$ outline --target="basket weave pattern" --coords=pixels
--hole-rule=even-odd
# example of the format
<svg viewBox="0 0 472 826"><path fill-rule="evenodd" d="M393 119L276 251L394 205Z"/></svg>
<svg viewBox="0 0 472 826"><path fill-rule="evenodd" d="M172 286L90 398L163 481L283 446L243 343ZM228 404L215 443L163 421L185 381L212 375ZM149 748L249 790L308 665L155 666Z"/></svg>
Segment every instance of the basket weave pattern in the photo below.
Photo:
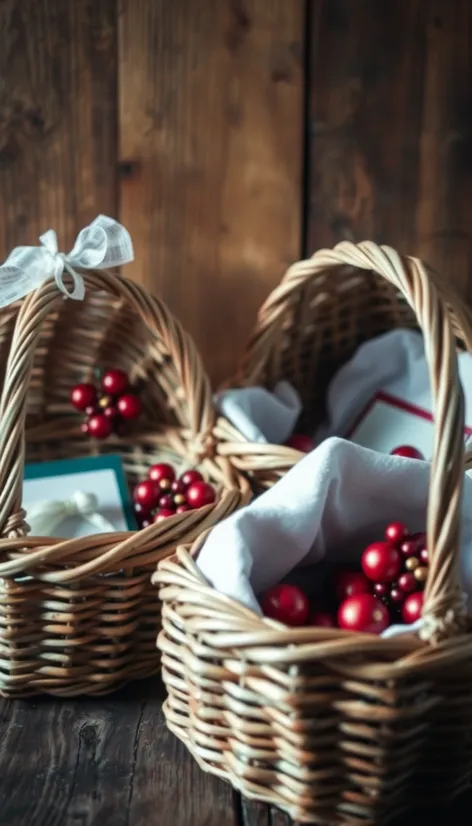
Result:
<svg viewBox="0 0 472 826"><path fill-rule="evenodd" d="M86 295L84 302L64 301L53 282L47 282L18 305L0 312L0 359L3 386L0 407L0 693L9 697L42 692L63 695L108 693L130 678L145 677L159 668L155 639L160 620L160 607L149 577L158 561L175 550L178 542L192 540L249 499L248 485L224 458L217 457L210 386L193 343L161 302L130 281L105 272L84 272ZM179 469L197 466L219 491L216 504L173 517L141 531L90 536L67 540L27 535L27 517L21 505L24 462L76 457L103 452L120 453L130 486L144 477L153 461L169 460ZM74 383L91 380L95 367L123 367L140 390L145 413L126 437L97 442L81 435L79 420L70 407L69 394Z"/></svg>
<svg viewBox="0 0 472 826"><path fill-rule="evenodd" d="M458 566L460 505L464 460L463 429L463 394L459 383L453 331L463 324L463 340L470 342L468 314L458 310L451 325L451 307L445 303L445 289L419 260L399 257L393 250L367 243L356 246L344 243L331 251L321 251L295 269L280 289L290 295L291 279L311 279L312 303L316 307L316 284L323 303L331 278L339 278L339 268L347 266L380 274L399 291L414 310L424 334L434 400L436 431L428 502L427 529L430 566L425 595L422 637L412 634L386 639L334 629L290 628L257 615L209 586L194 564L202 541L161 562L153 578L163 602L163 628L158 638L168 698L164 709L169 727L182 739L203 768L228 780L245 795L279 806L300 822L356 826L383 823L408 806L438 797L443 801L461 791L472 780L472 634L461 596ZM362 329L362 316L350 322L346 307L346 333L332 343L331 365L353 348L355 333ZM329 323L326 318L317 353L327 353ZM304 400L310 410L321 387L308 389ZM265 366L276 376L279 370L274 352ZM363 309L366 332L377 325L369 320L367 303ZM386 319L393 311L389 299L381 314ZM370 309L375 317L380 305L373 301ZM354 315L363 302L353 299ZM291 357L284 351L279 355L288 364ZM341 329L333 319L331 329ZM321 369L313 362L318 377Z"/></svg>
<svg viewBox="0 0 472 826"><path fill-rule="evenodd" d="M319 253L290 267L278 287L274 289L259 311L256 325L237 374L227 384L232 387L261 385L270 389L280 380L288 380L298 392L302 400L303 410L297 429L311 434L324 418L327 387L337 370L347 362L361 343L394 328L418 328L418 321L410 303L396 283L379 278L375 269L375 245L341 243L333 250L322 253L330 259L330 271L326 270L324 257ZM250 443L224 418L219 418L217 425L219 454L230 457L235 466L250 474L262 489L272 484L302 457L299 452L282 445ZM472 350L472 312L463 302L452 285L444 283L433 271L428 269L428 276L434 283L450 312L454 334Z"/></svg>

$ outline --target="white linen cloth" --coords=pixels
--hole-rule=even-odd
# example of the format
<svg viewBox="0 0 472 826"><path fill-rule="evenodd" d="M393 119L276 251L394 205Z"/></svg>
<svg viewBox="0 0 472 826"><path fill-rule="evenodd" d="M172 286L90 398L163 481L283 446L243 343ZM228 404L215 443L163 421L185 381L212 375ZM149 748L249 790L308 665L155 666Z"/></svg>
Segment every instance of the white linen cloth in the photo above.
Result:
<svg viewBox="0 0 472 826"><path fill-rule="evenodd" d="M295 389L286 381L282 381L277 384L272 392L260 386L227 390L215 395L215 403L221 414L225 416L250 442L281 444L285 442L292 433L302 409L301 400Z"/></svg>
<svg viewBox="0 0 472 826"><path fill-rule="evenodd" d="M345 364L332 379L327 396L327 422L314 434L316 443L330 435L345 436L357 416L377 392L381 390L432 413L432 404L428 368L425 358L422 334L412 330L396 329L368 341L360 346L350 361ZM215 398L219 409L240 431L249 441L283 443L293 431L301 410L301 400L292 386L287 382L280 382L272 393L259 387L225 391ZM458 354L459 373L464 389L466 405L466 425L472 428L472 355L466 352Z"/></svg>
<svg viewBox="0 0 472 826"><path fill-rule="evenodd" d="M295 566L313 564L328 556L330 562L347 562L358 559L364 547L371 542L382 538L387 524L395 520L402 520L410 532L424 531L425 525L430 463L382 454L333 436L323 442L289 471L280 481L253 502L212 529L198 557L198 567L215 588L260 613L256 596L281 581ZM462 564L463 589L472 594L472 479L466 476L463 501ZM386 635L405 630L404 625L387 629Z"/></svg>

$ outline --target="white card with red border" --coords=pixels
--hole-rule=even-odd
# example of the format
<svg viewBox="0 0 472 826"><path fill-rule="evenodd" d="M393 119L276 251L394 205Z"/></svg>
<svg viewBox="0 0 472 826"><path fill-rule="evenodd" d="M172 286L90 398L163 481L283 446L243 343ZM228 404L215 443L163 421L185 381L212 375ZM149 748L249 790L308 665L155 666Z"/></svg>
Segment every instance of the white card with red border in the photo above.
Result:
<svg viewBox="0 0 472 826"><path fill-rule="evenodd" d="M364 447L388 454L400 446L407 445L415 448L420 451L427 460L431 459L433 449L434 429L433 415L428 411L384 392L379 392L373 398L359 416L347 436L351 441ZM465 427L463 437L468 438L472 433L472 428Z"/></svg>

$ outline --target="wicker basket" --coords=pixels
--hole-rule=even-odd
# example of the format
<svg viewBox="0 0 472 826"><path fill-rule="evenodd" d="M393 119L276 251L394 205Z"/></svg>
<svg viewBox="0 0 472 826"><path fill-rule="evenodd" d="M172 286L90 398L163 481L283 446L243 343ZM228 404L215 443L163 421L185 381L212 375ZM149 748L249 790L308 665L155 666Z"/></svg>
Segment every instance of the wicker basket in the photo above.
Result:
<svg viewBox="0 0 472 826"><path fill-rule="evenodd" d="M359 345L364 341L396 327L418 327L418 322L409 303L396 284L377 277L376 272L384 261L385 271L400 267L395 251L385 247L380 248L369 242L357 246L346 242L338 245L335 249L317 252L312 258L298 262L289 268L279 286L272 292L259 311L256 325L237 375L227 382L227 387L261 385L271 389L279 380L286 379L295 387L302 399L303 410L297 429L311 434L324 417L326 389L335 372L350 359ZM226 420L220 417L217 424L220 454L230 457L235 466L252 476L258 486L264 488L272 484L304 455L283 445L250 443ZM428 273L451 311L454 333L472 349L472 314L450 284L445 284L433 271Z"/></svg>
<svg viewBox="0 0 472 826"><path fill-rule="evenodd" d="M41 692L62 695L107 693L129 679L144 677L158 670L159 661L154 644L161 617L156 593L149 580L158 560L173 552L178 543L195 539L204 530L248 500L248 484L226 459L216 456L216 442L212 431L214 419L210 386L192 341L160 301L135 284L116 275L90 271L83 274L87 294L84 302L64 301L53 280L46 283L21 303L0 312L0 362L2 370L0 457L0 693L11 698ZM49 460L103 452L121 453L130 486L146 475L149 465L163 457L179 467L198 467L220 492L216 504L167 519L139 532L95 535L71 540L27 536L26 515L21 506L24 461ZM76 382L91 380L95 366L118 366L125 369L133 382L141 382L144 411L138 426L125 438L114 437L99 443L81 435L79 419L70 408L70 389Z"/></svg>
<svg viewBox="0 0 472 826"><path fill-rule="evenodd" d="M431 472L427 525L430 571L425 593L423 638L413 634L387 639L333 629L311 628L292 629L257 615L214 589L201 576L194 562L201 540L189 551L181 547L175 556L161 562L152 580L160 587L163 627L158 640L162 655L163 677L168 690L165 712L169 728L185 743L202 768L230 781L243 794L281 807L297 821L356 826L384 823L407 807L439 798L443 803L469 785L472 775L472 626L465 614L460 592L458 562L460 519L459 507L463 477L463 395L459 384L453 330L441 287L418 260L398 257L392 250L364 244L357 248L349 244L330 252L319 252L305 267L317 275L321 301L334 312L333 292L328 286L332 268L347 262L379 273L401 291L416 313L425 338L435 405L436 437ZM364 314L366 332L380 330L387 319L408 316L402 304L392 303L390 291L369 306L358 288L351 292L354 318L350 321L348 297L337 309L337 321L325 318L324 329L316 331L317 349L333 365L353 350ZM316 395L314 390L304 398L312 405ZM336 328L340 334L331 341L330 336ZM470 330L466 313L461 319ZM268 376L273 360L267 360Z"/></svg>

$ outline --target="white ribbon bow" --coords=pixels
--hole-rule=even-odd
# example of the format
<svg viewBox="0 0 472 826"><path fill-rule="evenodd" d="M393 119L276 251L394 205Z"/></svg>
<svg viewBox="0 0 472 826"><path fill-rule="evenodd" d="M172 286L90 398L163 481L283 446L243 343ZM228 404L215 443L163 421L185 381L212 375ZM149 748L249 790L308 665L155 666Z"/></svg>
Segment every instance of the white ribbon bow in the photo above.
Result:
<svg viewBox="0 0 472 826"><path fill-rule="evenodd" d="M132 261L134 257L132 241L128 231L117 221L105 215L99 215L90 225L81 230L71 251L67 255L58 251L56 231L50 229L40 237L41 247L18 247L14 249L0 269L0 307L4 307L23 297L50 278L54 278L59 289L65 297L83 301L85 291L83 277L74 269L102 269L121 265ZM73 289L69 290L63 279L65 269L72 277Z"/></svg>
<svg viewBox="0 0 472 826"><path fill-rule="evenodd" d="M37 536L54 536L56 530L63 521L71 517L79 516L91 524L101 533L111 532L115 531L115 527L97 511L98 505L98 500L95 494L76 491L70 499L61 501L48 500L36 503L28 510L27 519L31 534Z"/></svg>

